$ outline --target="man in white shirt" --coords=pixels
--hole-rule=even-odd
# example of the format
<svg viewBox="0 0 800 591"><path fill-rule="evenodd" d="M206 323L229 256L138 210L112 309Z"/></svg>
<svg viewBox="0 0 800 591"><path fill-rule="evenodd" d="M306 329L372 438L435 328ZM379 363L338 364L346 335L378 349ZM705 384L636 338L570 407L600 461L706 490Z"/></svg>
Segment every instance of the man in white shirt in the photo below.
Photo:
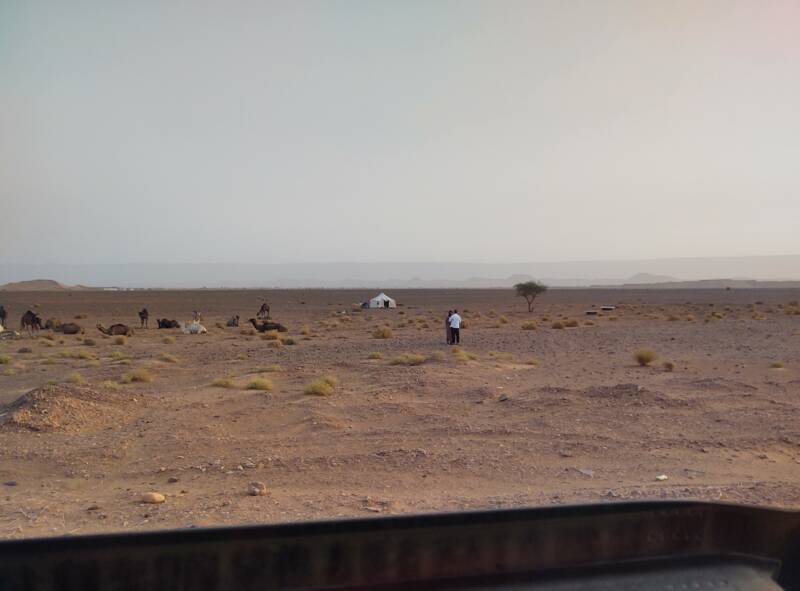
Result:
<svg viewBox="0 0 800 591"><path fill-rule="evenodd" d="M456 309L453 313L449 319L449 325L451 329L451 344L458 344L460 341L460 330L461 318Z"/></svg>

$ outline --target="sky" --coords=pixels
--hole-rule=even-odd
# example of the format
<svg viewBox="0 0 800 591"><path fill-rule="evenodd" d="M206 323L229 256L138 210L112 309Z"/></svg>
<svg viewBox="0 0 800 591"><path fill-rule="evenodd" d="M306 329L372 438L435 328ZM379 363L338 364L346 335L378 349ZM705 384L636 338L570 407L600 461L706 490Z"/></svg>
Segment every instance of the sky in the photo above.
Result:
<svg viewBox="0 0 800 591"><path fill-rule="evenodd" d="M800 39L800 2L790 1L689 0L411 1L162 2L0 0L0 263L254 263L443 261L506 262L800 254Z"/></svg>

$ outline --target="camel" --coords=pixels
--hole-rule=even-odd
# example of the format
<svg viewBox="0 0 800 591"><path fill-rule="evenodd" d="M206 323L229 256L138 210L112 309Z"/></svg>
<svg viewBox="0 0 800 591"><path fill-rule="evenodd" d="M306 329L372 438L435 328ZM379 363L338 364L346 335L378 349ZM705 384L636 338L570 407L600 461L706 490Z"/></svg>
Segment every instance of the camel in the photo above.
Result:
<svg viewBox="0 0 800 591"><path fill-rule="evenodd" d="M194 321L187 324L180 323L179 326L184 334L205 334L208 332L206 328L198 322Z"/></svg>
<svg viewBox="0 0 800 591"><path fill-rule="evenodd" d="M171 320L165 318L161 319L157 319L158 329L162 329L179 328L180 323L176 320Z"/></svg>
<svg viewBox="0 0 800 591"><path fill-rule="evenodd" d="M256 317L259 319L270 319L270 307L268 303L264 301L261 306L258 312Z"/></svg>
<svg viewBox="0 0 800 591"><path fill-rule="evenodd" d="M21 317L21 330L27 330L30 336L33 336L34 331L38 332L42 328L42 324L41 319L38 315L29 310Z"/></svg>
<svg viewBox="0 0 800 591"><path fill-rule="evenodd" d="M227 327L238 327L240 318L239 315L234 315L234 316L230 318L227 322Z"/></svg>
<svg viewBox="0 0 800 591"><path fill-rule="evenodd" d="M199 311L195 310L193 312L193 321L194 323L198 323L202 321L202 315Z"/></svg>
<svg viewBox="0 0 800 591"><path fill-rule="evenodd" d="M149 323L149 313L147 308L143 308L138 314L140 319L140 324L141 324L140 328L149 328L148 321Z"/></svg>
<svg viewBox="0 0 800 591"><path fill-rule="evenodd" d="M115 335L133 336L133 329L123 324L116 323L112 325L107 329L102 326L102 324L97 324L97 329L102 333L110 336Z"/></svg>
<svg viewBox="0 0 800 591"><path fill-rule="evenodd" d="M56 318L52 317L47 319L43 327L48 330L53 330L54 332L58 332L61 325L61 321Z"/></svg>
<svg viewBox="0 0 800 591"><path fill-rule="evenodd" d="M82 334L84 333L84 329L79 325L75 323L63 323L65 324L60 324L58 328L52 330L56 332L60 332L67 335Z"/></svg>
<svg viewBox="0 0 800 591"><path fill-rule="evenodd" d="M287 328L281 324L273 322L263 322L259 323L253 318L248 320L254 327L258 332L265 332L273 330L277 330L279 332L288 332Z"/></svg>
<svg viewBox="0 0 800 591"><path fill-rule="evenodd" d="M0 305L0 325L6 325L7 313L3 305Z"/></svg>

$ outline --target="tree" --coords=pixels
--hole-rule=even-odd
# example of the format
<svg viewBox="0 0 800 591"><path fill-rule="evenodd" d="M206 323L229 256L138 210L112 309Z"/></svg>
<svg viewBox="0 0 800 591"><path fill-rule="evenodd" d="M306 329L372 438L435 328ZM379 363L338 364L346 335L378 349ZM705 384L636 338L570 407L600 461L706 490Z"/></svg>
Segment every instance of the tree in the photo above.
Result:
<svg viewBox="0 0 800 591"><path fill-rule="evenodd" d="M526 298L528 306L528 313L532 311L533 302L537 296L548 290L547 286L541 283L534 281L529 281L516 284L514 287L517 296Z"/></svg>

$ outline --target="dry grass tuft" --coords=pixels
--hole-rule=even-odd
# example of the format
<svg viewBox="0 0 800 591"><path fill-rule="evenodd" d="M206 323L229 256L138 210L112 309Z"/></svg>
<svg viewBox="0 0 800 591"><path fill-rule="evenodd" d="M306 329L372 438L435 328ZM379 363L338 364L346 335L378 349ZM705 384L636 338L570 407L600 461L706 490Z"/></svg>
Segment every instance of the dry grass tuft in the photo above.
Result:
<svg viewBox="0 0 800 591"><path fill-rule="evenodd" d="M12 362L12 358L7 355L0 355L0 365L4 365L9 364Z"/></svg>
<svg viewBox="0 0 800 591"><path fill-rule="evenodd" d="M95 359L95 356L91 352L85 351L79 351L63 350L58 352L58 356L64 358L91 360Z"/></svg>
<svg viewBox="0 0 800 591"><path fill-rule="evenodd" d="M565 328L565 327L564 323L560 321L555 321L551 326L552 329L555 329L560 330Z"/></svg>
<svg viewBox="0 0 800 591"><path fill-rule="evenodd" d="M478 356L474 353L468 352L460 349L453 352L453 358L461 362L467 362L471 360L477 360Z"/></svg>
<svg viewBox="0 0 800 591"><path fill-rule="evenodd" d="M118 383L111 380L105 380L99 384L100 387L113 390L118 390L120 389L120 385Z"/></svg>
<svg viewBox="0 0 800 591"><path fill-rule="evenodd" d="M531 320L524 322L521 326L522 330L536 330L538 326L537 322L533 320Z"/></svg>
<svg viewBox="0 0 800 591"><path fill-rule="evenodd" d="M244 387L249 390L256 390L267 391L272 390L273 384L270 380L263 378L256 378L246 383L248 384Z"/></svg>
<svg viewBox="0 0 800 591"><path fill-rule="evenodd" d="M86 381L84 377L80 374L76 372L72 372L66 376L65 381L69 383L76 384L82 384Z"/></svg>
<svg viewBox="0 0 800 591"><path fill-rule="evenodd" d="M153 376L147 369L139 368L126 373L122 375L120 382L123 383L148 383L153 381Z"/></svg>
<svg viewBox="0 0 800 591"><path fill-rule="evenodd" d="M116 336L113 340L114 345L122 346L126 344L127 340L125 336L119 335L120 336Z"/></svg>
<svg viewBox="0 0 800 591"><path fill-rule="evenodd" d="M277 340L279 339L279 335L277 331L275 330L271 330L265 332L261 334L261 338L265 340Z"/></svg>
<svg viewBox="0 0 800 591"><path fill-rule="evenodd" d="M304 389L304 393L307 395L324 396L329 396L333 391L333 386L323 379L317 379L307 384Z"/></svg>
<svg viewBox="0 0 800 591"><path fill-rule="evenodd" d="M86 338L84 339L83 340L83 344L86 346L94 346L96 345L96 341L94 339L90 338Z"/></svg>
<svg viewBox="0 0 800 591"><path fill-rule="evenodd" d="M378 339L387 339L392 337L393 335L391 328L387 327L377 327L372 333L372 337Z"/></svg>
<svg viewBox="0 0 800 591"><path fill-rule="evenodd" d="M21 354L32 353L32 349L28 347L20 347L22 348L18 349L17 353Z"/></svg>
<svg viewBox="0 0 800 591"><path fill-rule="evenodd" d="M275 364L266 366L260 367L255 371L258 373L272 373L279 372L283 370L282 366Z"/></svg>
<svg viewBox="0 0 800 591"><path fill-rule="evenodd" d="M776 361L778 360L774 361L771 361L769 365L770 365L770 368L777 369L785 368L784 367L784 363L781 361Z"/></svg>
<svg viewBox="0 0 800 591"><path fill-rule="evenodd" d="M165 344L174 344L175 342L175 338L171 336L167 336L162 339L162 343Z"/></svg>
<svg viewBox="0 0 800 591"><path fill-rule="evenodd" d="M397 356L391 360L391 365L396 365L415 366L423 364L427 359L424 355L412 353L404 353Z"/></svg>
<svg viewBox="0 0 800 591"><path fill-rule="evenodd" d="M249 336L253 336L256 334L256 330L254 328L250 327L240 328L240 334L242 335Z"/></svg>
<svg viewBox="0 0 800 591"><path fill-rule="evenodd" d="M84 313L79 313L74 316L74 319L79 320L88 318L88 315Z"/></svg>
<svg viewBox="0 0 800 591"><path fill-rule="evenodd" d="M642 349L635 352L633 356L635 361L641 366L647 366L651 363L657 359L657 354L653 351L649 349Z"/></svg>
<svg viewBox="0 0 800 591"><path fill-rule="evenodd" d="M445 360L446 359L446 355L444 352L440 351L436 351L432 353L431 353L429 357L430 360L433 361L440 362Z"/></svg>
<svg viewBox="0 0 800 591"><path fill-rule="evenodd" d="M309 326L308 325L304 325L301 329L300 334L304 336L307 336L311 334L311 331Z"/></svg>
<svg viewBox="0 0 800 591"><path fill-rule="evenodd" d="M675 367L675 364L671 361L664 361L663 363L663 367L664 371L669 372L673 372Z"/></svg>
<svg viewBox="0 0 800 591"><path fill-rule="evenodd" d="M569 319L564 322L564 326L567 328L577 328L579 325L578 321L574 319Z"/></svg>
<svg viewBox="0 0 800 591"><path fill-rule="evenodd" d="M161 361L169 363L176 363L178 362L178 358L171 354L162 352L158 355L158 359Z"/></svg>
<svg viewBox="0 0 800 591"><path fill-rule="evenodd" d="M381 359L384 357L383 353L379 352L372 352L368 354L368 359L373 360Z"/></svg>
<svg viewBox="0 0 800 591"><path fill-rule="evenodd" d="M224 388L234 388L235 386L234 382L229 378L217 378L212 381L211 384L213 387Z"/></svg>

